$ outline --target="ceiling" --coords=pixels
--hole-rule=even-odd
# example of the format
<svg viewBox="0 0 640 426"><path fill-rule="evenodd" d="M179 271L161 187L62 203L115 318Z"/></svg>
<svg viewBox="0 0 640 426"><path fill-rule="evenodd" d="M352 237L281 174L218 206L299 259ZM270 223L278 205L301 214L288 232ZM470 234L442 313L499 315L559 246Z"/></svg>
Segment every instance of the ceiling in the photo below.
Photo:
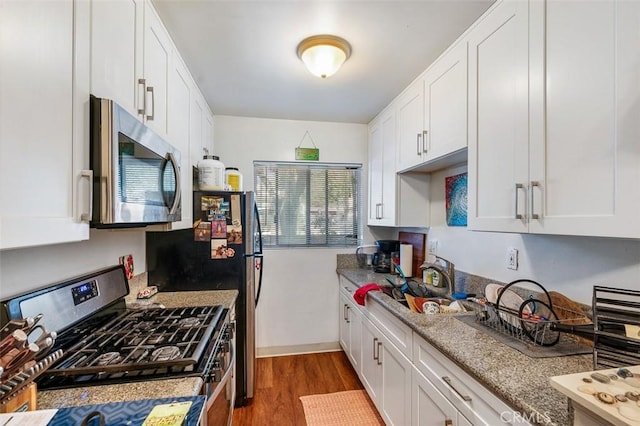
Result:
<svg viewBox="0 0 640 426"><path fill-rule="evenodd" d="M494 0L421 0L365 1L351 0L331 1L297 0L293 1L197 0L153 0L154 5L214 114L253 117L360 123L367 123L424 70L489 7ZM301 40L311 35L326 33L339 36L348 40L352 47L352 55L336 75L322 80L309 73L297 56L296 47Z"/></svg>

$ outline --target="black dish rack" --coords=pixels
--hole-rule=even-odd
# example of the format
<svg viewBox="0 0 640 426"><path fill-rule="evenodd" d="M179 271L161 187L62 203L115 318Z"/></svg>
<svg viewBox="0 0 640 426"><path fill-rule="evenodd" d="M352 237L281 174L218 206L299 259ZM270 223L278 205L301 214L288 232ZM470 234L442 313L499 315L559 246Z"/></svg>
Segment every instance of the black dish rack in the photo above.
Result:
<svg viewBox="0 0 640 426"><path fill-rule="evenodd" d="M594 325L593 338L594 342L593 357L594 369L603 369L640 364L640 291L605 287L599 286L594 286L593 295L593 321Z"/></svg>

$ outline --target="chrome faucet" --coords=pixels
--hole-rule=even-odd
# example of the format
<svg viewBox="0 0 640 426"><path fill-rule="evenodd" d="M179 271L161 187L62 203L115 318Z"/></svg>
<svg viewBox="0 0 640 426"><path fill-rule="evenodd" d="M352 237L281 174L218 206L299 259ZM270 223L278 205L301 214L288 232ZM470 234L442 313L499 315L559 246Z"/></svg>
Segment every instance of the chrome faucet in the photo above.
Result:
<svg viewBox="0 0 640 426"><path fill-rule="evenodd" d="M435 256L436 260L435 262L425 262L420 266L420 270L433 269L440 273L445 281L449 289L450 295L453 295L455 292L455 265L450 261L439 256ZM444 266L437 262L440 261L445 264Z"/></svg>

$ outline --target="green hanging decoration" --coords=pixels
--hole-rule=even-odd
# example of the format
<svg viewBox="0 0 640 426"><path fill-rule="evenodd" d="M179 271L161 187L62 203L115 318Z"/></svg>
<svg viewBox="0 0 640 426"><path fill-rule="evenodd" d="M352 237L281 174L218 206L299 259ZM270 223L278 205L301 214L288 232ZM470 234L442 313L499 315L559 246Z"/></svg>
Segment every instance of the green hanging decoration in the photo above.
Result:
<svg viewBox="0 0 640 426"><path fill-rule="evenodd" d="M295 149L295 160L315 161L319 161L319 150L316 146L314 141L311 136L308 129L303 136L299 144ZM305 148L301 147L304 139L308 136L311 141L313 148Z"/></svg>

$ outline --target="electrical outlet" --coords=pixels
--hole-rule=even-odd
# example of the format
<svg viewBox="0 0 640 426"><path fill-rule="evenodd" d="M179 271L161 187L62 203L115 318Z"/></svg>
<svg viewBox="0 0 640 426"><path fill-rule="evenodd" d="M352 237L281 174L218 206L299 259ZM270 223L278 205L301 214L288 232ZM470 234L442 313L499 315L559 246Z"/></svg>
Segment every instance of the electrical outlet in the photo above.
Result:
<svg viewBox="0 0 640 426"><path fill-rule="evenodd" d="M507 252L507 269L517 270L518 268L518 251L516 248L510 247Z"/></svg>
<svg viewBox="0 0 640 426"><path fill-rule="evenodd" d="M427 254L437 255L438 244L438 240L433 239L428 241L428 252Z"/></svg>

